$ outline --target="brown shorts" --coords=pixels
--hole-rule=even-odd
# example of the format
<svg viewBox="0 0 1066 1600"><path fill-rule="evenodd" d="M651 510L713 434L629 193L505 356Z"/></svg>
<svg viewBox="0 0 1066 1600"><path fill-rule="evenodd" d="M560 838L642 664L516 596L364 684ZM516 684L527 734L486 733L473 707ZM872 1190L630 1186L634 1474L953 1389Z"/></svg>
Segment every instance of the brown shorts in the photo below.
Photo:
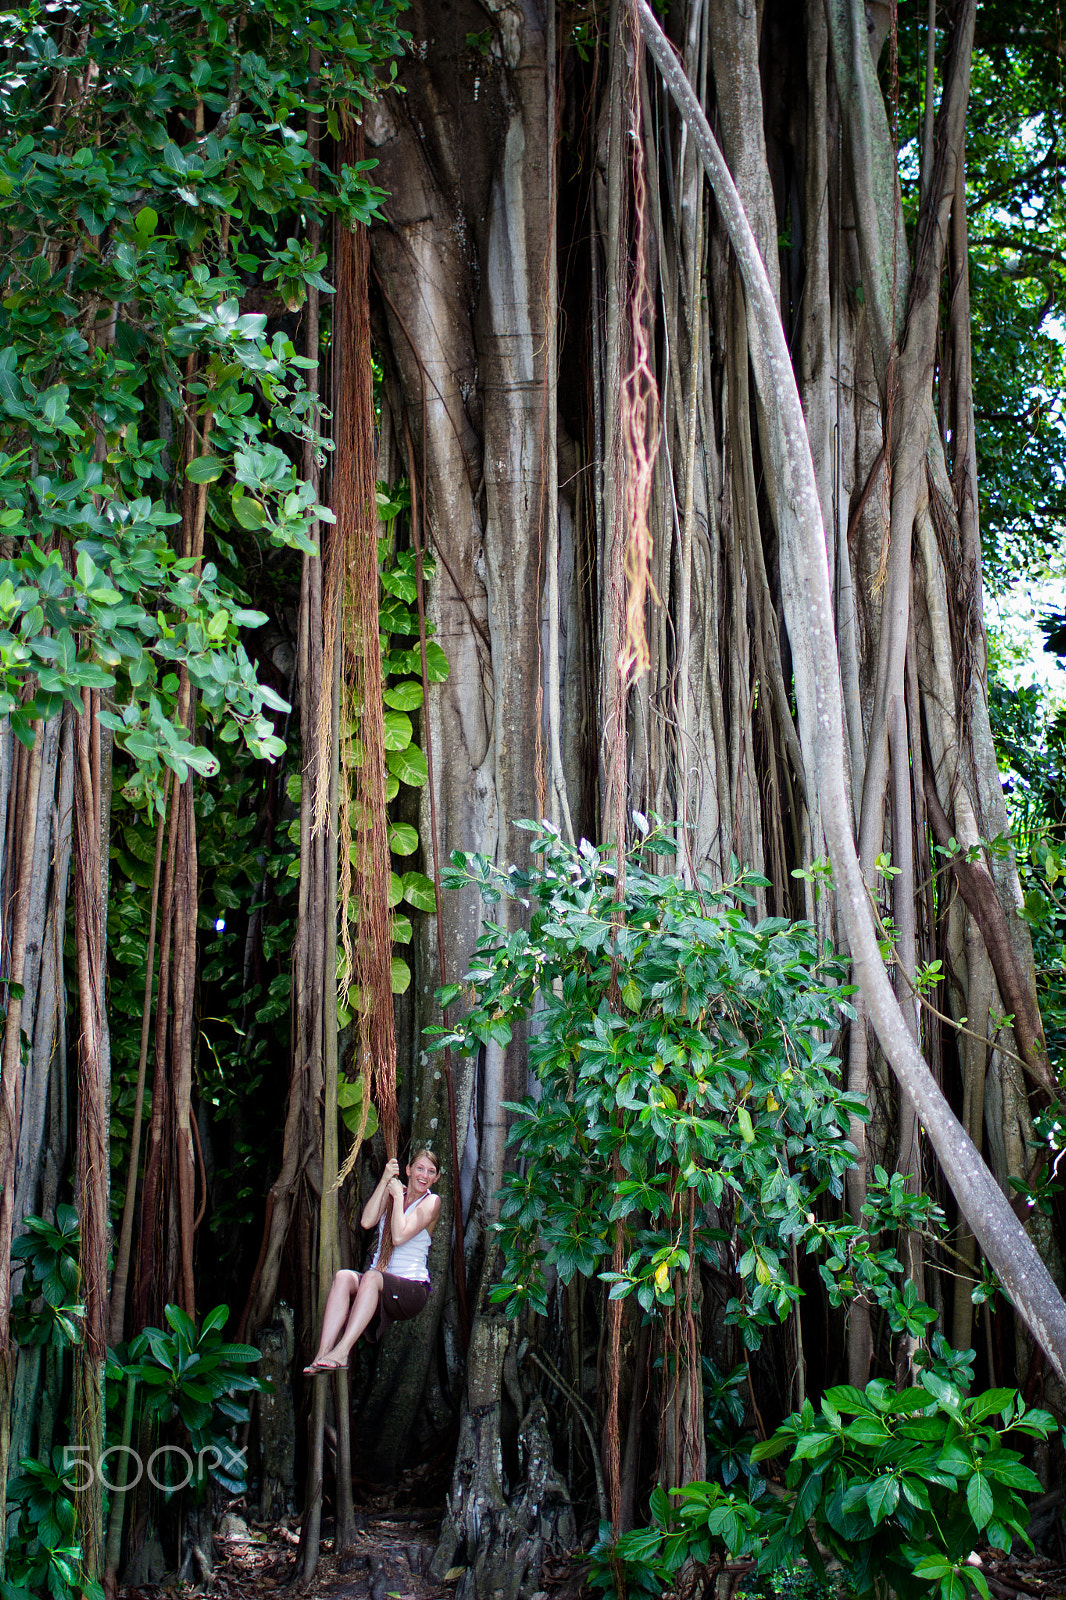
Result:
<svg viewBox="0 0 1066 1600"><path fill-rule="evenodd" d="M383 1287L378 1309L363 1335L370 1342L378 1342L391 1323L409 1320L417 1315L424 1307L428 1299L431 1287L429 1280L412 1280L397 1276L386 1271L382 1274Z"/></svg>

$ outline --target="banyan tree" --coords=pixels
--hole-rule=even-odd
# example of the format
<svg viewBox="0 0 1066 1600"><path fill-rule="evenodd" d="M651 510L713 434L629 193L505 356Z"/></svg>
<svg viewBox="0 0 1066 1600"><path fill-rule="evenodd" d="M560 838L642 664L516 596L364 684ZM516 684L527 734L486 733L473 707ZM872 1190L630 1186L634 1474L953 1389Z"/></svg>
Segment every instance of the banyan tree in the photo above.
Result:
<svg viewBox="0 0 1066 1600"><path fill-rule="evenodd" d="M556 12L533 6L413 6L403 89L370 107L363 127L389 201L371 232L371 300L383 366L382 450L411 480L416 533L438 557L429 610L452 671L427 705L437 770L435 815L421 817L440 854L477 850L501 865L527 860L517 818L551 817L564 836L618 841L635 810L685 823L682 871L729 877L732 857L766 875L756 914L808 918L852 956L862 988L844 1043L847 1081L870 1105L846 1202L859 1218L868 1175L877 1163L945 1201L962 1272L942 1275L906 1237L907 1271L960 1348L976 1339L970 1287L981 1254L1040 1298L1020 1321L1012 1361L1019 1382L1031 1373L1032 1334L1061 1350L1062 1304L1009 1208L1010 1182L1031 1170L1031 1106L1054 1089L1033 997L1033 962L1011 853L988 846L1009 832L987 714L968 290L965 155L974 5L930 9L919 184L904 210L893 121L898 42L894 7L843 3L672 5L663 32L646 6ZM506 1157L504 1103L526 1092L523 1038L455 1068L464 1231L476 1284ZM434 1057L420 1070L417 1038L434 984L463 975L484 914L473 889L442 900L444 973L430 927L400 1041L422 1130L444 1114ZM506 1391L505 1338L481 1299L471 1354L471 1408ZM888 1355L860 1301L835 1370L861 1384ZM555 1328L576 1438L598 1404L558 1306ZM412 1401L367 1415L366 1450L389 1467L416 1412ZM432 1419L441 1378L429 1364L431 1317L407 1334L400 1362L427 1364L421 1416ZM636 1389L637 1328L628 1327L623 1354L629 1432L653 1426ZM890 983L876 946L870 906L892 930ZM1025 1214L1038 1253L1058 1265L1049 1226ZM914 976L931 966L944 977L920 1004ZM833 889L818 895L818 870L829 862Z"/></svg>
<svg viewBox="0 0 1066 1600"><path fill-rule="evenodd" d="M354 1531L351 1467L385 1484L426 1452L456 1449L439 1567L466 1566L466 1592L516 1594L588 1511L631 1522L648 1487L706 1470L698 1368L748 1362L747 1394L772 1423L812 1386L908 1370L917 1338L893 1335L867 1296L830 1306L816 1272L792 1253L799 1304L746 1356L719 1289L741 1285L730 1216L712 1216L717 1254L678 1277L686 1330L613 1298L596 1271L548 1282L542 1314L508 1321L499 1309L501 1199L514 1106L527 1095L537 1022L487 1031L476 1050L427 1050L423 1029L462 1017L479 937L527 927L523 898L441 887L454 851L518 877L530 867L528 818L614 867L652 819L678 826L680 886L698 897L749 873L751 924L805 922L850 965L856 992L831 1041L856 1110L845 1192L818 1204L859 1231L877 1168L944 1207L949 1234L935 1249L911 1226L893 1244L912 1293L956 1349L976 1348L982 1377L1061 1397L1066 1331L1055 1217L1010 1197L1034 1180L1033 1112L1056 1100L988 712L968 267L966 145L977 0L922 8L917 132L900 162L900 18L881 0L678 0L660 16L642 0L559 7L533 0L415 0L399 20L389 5L199 4L153 35L101 0L91 30L70 7L14 28L5 101L53 156L12 153L4 200L13 193L0 390L6 439L32 438L35 472L75 440L61 493L4 454L4 561L33 532L45 623L18 623L38 654L3 702L3 974L10 987L0 1074L0 1454L33 1441L39 1358L12 1354L10 1241L35 1208L51 1215L66 1179L78 1205L87 1324L76 1365L77 1439L100 1446L103 1350L174 1305L199 1313L213 1124L203 1087L207 939L196 798L239 731L254 754L283 758L255 801L256 885L240 959L271 976L271 1007L243 1006L236 1060L249 1074L291 992L291 1049L254 1080L286 1108L263 1212L237 1254L241 1334L251 1338L295 1300L297 1350L310 1354L329 1277L359 1246L344 1225L372 1160L429 1142L445 1164L430 1306L349 1379L310 1388L303 1574L312 1571L327 1498L341 1545ZM116 1037L117 945L107 950L108 859L152 894L143 1011L135 1017L136 1131L110 1287L103 1143ZM294 952L262 956L270 836L284 814L293 842ZM134 645L110 648L112 579L137 599L144 652L171 666L162 711ZM130 806L148 807L140 869L130 867L109 817L111 734ZM51 347L16 380L14 314L48 291ZM988 1266L1014 1302L975 1313L971 1291ZM70 915L77 938L70 1027L64 1004L63 931ZM99 1497L84 1522L87 1566L102 1567ZM685 1373L690 1398L670 1418L666 1376ZM79 1094L78 1154L66 1126L69 1079ZM150 1060L151 1104L143 1159L137 1149ZM401 895L414 939L397 957ZM253 666L242 645L271 614ZM607 1009L629 1004L612 966Z"/></svg>

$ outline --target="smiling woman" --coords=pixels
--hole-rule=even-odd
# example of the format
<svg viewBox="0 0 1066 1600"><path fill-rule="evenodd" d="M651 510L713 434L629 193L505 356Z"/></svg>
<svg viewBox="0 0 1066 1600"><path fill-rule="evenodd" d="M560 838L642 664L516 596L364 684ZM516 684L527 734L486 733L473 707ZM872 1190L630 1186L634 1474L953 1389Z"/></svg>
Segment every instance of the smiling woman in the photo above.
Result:
<svg viewBox="0 0 1066 1600"><path fill-rule="evenodd" d="M398 1162L391 1159L363 1211L360 1222L364 1228L377 1227L376 1244L369 1265L362 1273L344 1269L336 1274L327 1300L318 1349L304 1373L313 1374L344 1368L360 1335L376 1343L392 1322L409 1320L425 1307L431 1288L427 1264L429 1247L440 1212L440 1198L430 1192L439 1177L439 1161L432 1151L422 1148L409 1163L407 1188L400 1184Z"/></svg>

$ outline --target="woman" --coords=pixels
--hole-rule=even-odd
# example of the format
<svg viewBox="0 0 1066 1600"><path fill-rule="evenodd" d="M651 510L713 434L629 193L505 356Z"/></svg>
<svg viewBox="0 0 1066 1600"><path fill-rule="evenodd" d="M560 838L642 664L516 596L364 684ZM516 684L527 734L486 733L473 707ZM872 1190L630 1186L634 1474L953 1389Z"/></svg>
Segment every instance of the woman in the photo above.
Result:
<svg viewBox="0 0 1066 1600"><path fill-rule="evenodd" d="M406 1193L399 1179L399 1162L391 1159L362 1212L361 1227L378 1229L376 1246L370 1265L361 1273L345 1269L336 1274L327 1299L318 1351L304 1373L313 1374L346 1366L352 1349L361 1334L375 1343L391 1322L411 1319L423 1308L431 1289L427 1261L431 1238L440 1213L441 1199L430 1191L440 1175L437 1155L424 1147L409 1161Z"/></svg>

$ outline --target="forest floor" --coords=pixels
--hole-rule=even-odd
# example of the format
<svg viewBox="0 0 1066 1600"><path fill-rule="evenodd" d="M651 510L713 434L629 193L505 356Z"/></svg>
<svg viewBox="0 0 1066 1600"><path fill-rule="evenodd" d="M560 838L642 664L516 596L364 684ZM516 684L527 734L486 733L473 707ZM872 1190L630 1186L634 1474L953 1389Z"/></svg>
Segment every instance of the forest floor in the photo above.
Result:
<svg viewBox="0 0 1066 1600"><path fill-rule="evenodd" d="M355 1486L358 1529L354 1549L338 1558L332 1550L332 1519L323 1517L321 1555L313 1584L303 1592L312 1600L452 1600L462 1568L438 1580L429 1574L444 1514L444 1503L427 1502L425 1474L415 1472L395 1489L376 1494L369 1485ZM210 1582L194 1586L171 1581L119 1589L119 1600L281 1600L286 1591L302 1592L296 1586L300 1522L296 1515L271 1523L258 1523L238 1508L222 1517L214 1542L214 1569ZM547 1565L537 1600L578 1600L584 1577L570 1557Z"/></svg>
<svg viewBox="0 0 1066 1600"><path fill-rule="evenodd" d="M341 1559L332 1554L332 1525L324 1518L322 1552L313 1584L304 1593L312 1600L451 1600L462 1569L437 1580L429 1572L445 1507L419 1502L402 1488L381 1494L366 1492L358 1499L357 1516L360 1526L354 1549ZM171 1582L119 1590L119 1600L280 1600L295 1588L300 1522L296 1516L264 1525L230 1512L215 1537L214 1568L210 1583L194 1586ZM981 1568L994 1600L1066 1600L1066 1549L1059 1558L1018 1548L1010 1557L992 1549L981 1552ZM793 1597L808 1599L828 1592L805 1575L783 1574L761 1580L740 1580L736 1596ZM536 1600L577 1600L583 1588L583 1573L569 1557L547 1565Z"/></svg>

